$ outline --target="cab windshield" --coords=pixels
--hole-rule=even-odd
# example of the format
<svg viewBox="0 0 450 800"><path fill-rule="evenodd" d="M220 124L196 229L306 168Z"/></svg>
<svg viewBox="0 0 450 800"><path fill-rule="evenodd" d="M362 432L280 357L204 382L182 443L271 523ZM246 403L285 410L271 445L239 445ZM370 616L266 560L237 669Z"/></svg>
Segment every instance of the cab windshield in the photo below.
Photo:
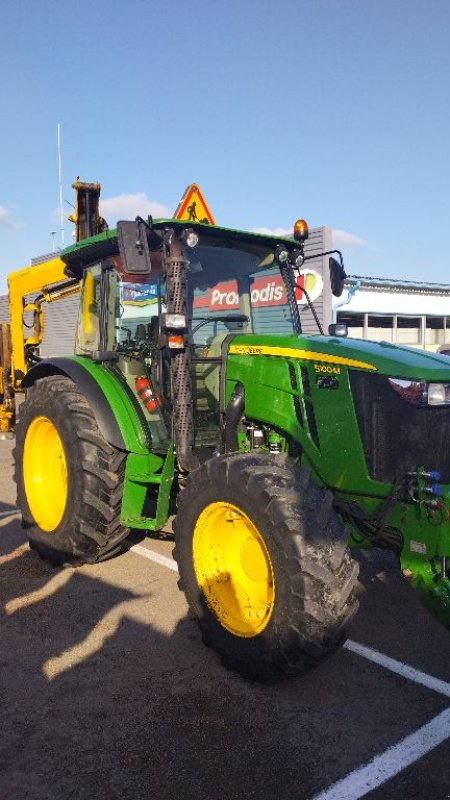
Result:
<svg viewBox="0 0 450 800"><path fill-rule="evenodd" d="M285 335L295 335L295 328L287 298L285 286L273 253L267 246L221 241L220 245L206 244L191 248L185 247L184 254L187 261L188 313L191 345L197 350L211 345L212 341L221 341L229 333L247 333ZM143 338L145 329L154 326L156 331L158 314L166 312L165 289L160 260L155 265L152 253L152 274L138 283L125 276L118 276L116 299L115 347L121 351Z"/></svg>
<svg viewBox="0 0 450 800"><path fill-rule="evenodd" d="M249 244L244 247L235 246L201 245L192 250L186 249L189 305L194 347L209 346L216 337L223 337L230 332L292 335L296 332L288 303L285 286L272 250L260 245Z"/></svg>

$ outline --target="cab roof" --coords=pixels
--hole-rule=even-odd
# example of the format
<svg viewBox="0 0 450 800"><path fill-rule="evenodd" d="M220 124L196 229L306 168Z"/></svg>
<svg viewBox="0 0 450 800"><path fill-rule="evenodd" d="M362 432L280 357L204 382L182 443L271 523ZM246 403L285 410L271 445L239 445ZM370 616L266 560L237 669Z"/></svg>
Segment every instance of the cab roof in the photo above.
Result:
<svg viewBox="0 0 450 800"><path fill-rule="evenodd" d="M298 247L297 242L292 238L261 234L182 220L168 219L149 220L151 229L160 233L167 229L191 228L197 231L202 242L215 240L217 246L225 246L234 239L243 243L257 245L273 249L282 242L289 248ZM97 259L105 258L118 253L118 242L117 229L112 229L80 241L64 250L60 256L66 266L66 274L75 277L79 277L86 266ZM161 244L154 245L150 245L150 249L159 249Z"/></svg>

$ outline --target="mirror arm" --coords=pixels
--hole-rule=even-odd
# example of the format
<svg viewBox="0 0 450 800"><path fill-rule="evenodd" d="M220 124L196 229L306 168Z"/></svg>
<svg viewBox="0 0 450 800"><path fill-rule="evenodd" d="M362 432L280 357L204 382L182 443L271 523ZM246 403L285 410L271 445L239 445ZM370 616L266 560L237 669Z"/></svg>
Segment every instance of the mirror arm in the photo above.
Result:
<svg viewBox="0 0 450 800"><path fill-rule="evenodd" d="M289 307L292 317L294 328L297 335L302 334L302 326L301 319L295 292L295 286L293 282L293 271L291 265L285 262L278 265L285 287Z"/></svg>
<svg viewBox="0 0 450 800"><path fill-rule="evenodd" d="M332 251L328 251L317 254L313 254L307 255L304 257L304 261L318 258L323 257L328 255L337 254L339 258L341 267L344 269L344 265L343 258L341 251L337 250L330 250Z"/></svg>
<svg viewBox="0 0 450 800"><path fill-rule="evenodd" d="M314 306L312 302L306 289L302 286L302 291L305 296L310 310L318 327L320 334L324 336L324 331L317 314Z"/></svg>

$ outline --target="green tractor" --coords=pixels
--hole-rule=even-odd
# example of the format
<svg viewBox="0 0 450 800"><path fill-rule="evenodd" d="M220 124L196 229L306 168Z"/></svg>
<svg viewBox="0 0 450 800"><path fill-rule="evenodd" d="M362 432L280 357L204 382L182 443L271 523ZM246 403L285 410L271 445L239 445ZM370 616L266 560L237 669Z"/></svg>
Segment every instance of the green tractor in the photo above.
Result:
<svg viewBox="0 0 450 800"><path fill-rule="evenodd" d="M450 365L446 357L380 343L346 339L338 325L316 335L303 335L295 286L305 258L306 223L298 221L292 240L189 222L138 218L69 247L62 254L68 278L82 281L75 356L40 361L29 352L33 365L22 380L26 393L17 428L15 456L18 502L31 546L54 565L93 563L118 553L130 529L160 531L177 508L174 526L179 582L206 643L216 650L225 665L252 679L274 679L308 670L343 642L358 605L355 595L358 567L349 548L379 546L397 552L402 570L427 607L447 627L450 621ZM342 259L330 258L332 290L339 296L344 278Z"/></svg>

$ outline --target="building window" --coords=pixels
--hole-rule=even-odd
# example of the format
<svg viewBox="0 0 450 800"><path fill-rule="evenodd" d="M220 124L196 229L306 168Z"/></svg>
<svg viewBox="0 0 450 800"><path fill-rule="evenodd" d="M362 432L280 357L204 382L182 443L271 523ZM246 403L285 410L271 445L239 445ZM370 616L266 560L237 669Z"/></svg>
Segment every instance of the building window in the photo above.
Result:
<svg viewBox="0 0 450 800"><path fill-rule="evenodd" d="M338 312L337 317L337 322L342 323L347 325L349 337L356 338L364 338L364 314L358 314L346 312Z"/></svg>
<svg viewBox="0 0 450 800"><path fill-rule="evenodd" d="M425 340L425 344L438 346L442 344L446 341L445 336L446 330L445 321L445 317L431 316L426 316Z"/></svg>
<svg viewBox="0 0 450 800"><path fill-rule="evenodd" d="M392 315L368 315L368 325L367 338L376 341L383 341L394 342L394 319Z"/></svg>
<svg viewBox="0 0 450 800"><path fill-rule="evenodd" d="M421 338L422 318L420 317L415 317L397 316L397 335L396 340L398 344L413 345L421 344L422 336Z"/></svg>
<svg viewBox="0 0 450 800"><path fill-rule="evenodd" d="M414 316L390 314L362 313L353 313L346 311L337 313L337 321L347 325L349 337L366 339L374 341L385 341L402 345L407 345L435 351L443 345L450 344L450 317L425 315Z"/></svg>

